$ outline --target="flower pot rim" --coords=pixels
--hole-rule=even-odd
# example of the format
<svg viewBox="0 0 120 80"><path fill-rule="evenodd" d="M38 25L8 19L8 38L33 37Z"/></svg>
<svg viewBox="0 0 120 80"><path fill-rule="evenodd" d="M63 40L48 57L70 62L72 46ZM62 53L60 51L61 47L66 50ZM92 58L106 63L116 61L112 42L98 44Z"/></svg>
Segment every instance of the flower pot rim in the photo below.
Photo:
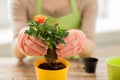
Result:
<svg viewBox="0 0 120 80"><path fill-rule="evenodd" d="M62 69L58 69L58 70L45 70L45 69L38 68L38 65L36 65L36 62L38 62L38 61L42 61L41 63L39 63L39 66L41 63L47 62L45 61L45 58L42 58L34 61L34 67L39 69L39 70L44 70L44 71L61 71L65 69L69 68L70 65L70 62L67 60L62 58L58 58L57 62L60 62L63 63L67 67ZM66 62L66 64L61 61L65 61ZM66 65L67 64L67 65Z"/></svg>

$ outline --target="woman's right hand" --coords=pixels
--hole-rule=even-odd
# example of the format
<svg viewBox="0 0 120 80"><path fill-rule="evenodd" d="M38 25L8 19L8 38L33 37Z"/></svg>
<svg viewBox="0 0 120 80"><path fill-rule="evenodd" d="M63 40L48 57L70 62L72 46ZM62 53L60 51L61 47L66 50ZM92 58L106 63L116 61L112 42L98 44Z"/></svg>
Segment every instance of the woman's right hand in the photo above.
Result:
<svg viewBox="0 0 120 80"><path fill-rule="evenodd" d="M23 28L20 32L18 36L18 47L20 50L24 55L33 56L42 56L46 54L48 47L40 38L35 38L32 36L27 35L29 34L24 33L26 29L27 31L28 28L27 26L27 28Z"/></svg>

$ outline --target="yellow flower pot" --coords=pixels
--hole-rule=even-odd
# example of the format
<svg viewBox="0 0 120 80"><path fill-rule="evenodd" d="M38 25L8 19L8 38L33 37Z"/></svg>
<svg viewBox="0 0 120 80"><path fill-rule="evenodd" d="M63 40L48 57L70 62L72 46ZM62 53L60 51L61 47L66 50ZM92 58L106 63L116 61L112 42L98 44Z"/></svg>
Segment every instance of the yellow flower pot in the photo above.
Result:
<svg viewBox="0 0 120 80"><path fill-rule="evenodd" d="M64 59L59 59L56 61L61 62L66 66L66 68L59 70L46 70L38 68L38 66L42 63L46 62L46 60L44 59L40 59L36 61L35 60L34 65L35 69L37 78L37 80L67 80L68 73L69 65L70 65L68 61Z"/></svg>

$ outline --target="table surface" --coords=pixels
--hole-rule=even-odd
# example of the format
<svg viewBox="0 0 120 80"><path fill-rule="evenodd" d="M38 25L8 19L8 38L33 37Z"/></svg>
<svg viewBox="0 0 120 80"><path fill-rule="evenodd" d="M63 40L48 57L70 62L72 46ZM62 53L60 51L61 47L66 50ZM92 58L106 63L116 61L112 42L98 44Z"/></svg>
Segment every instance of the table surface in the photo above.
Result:
<svg viewBox="0 0 120 80"><path fill-rule="evenodd" d="M33 65L33 60L24 60L24 62L18 62L16 58L0 58L0 80L36 80L36 76ZM107 69L105 61L105 58L99 58L98 65L97 63L96 73L91 73L93 74L87 73L85 72L83 63L81 62L79 61L81 60L69 60L70 62L70 67L68 75L68 80L107 80Z"/></svg>

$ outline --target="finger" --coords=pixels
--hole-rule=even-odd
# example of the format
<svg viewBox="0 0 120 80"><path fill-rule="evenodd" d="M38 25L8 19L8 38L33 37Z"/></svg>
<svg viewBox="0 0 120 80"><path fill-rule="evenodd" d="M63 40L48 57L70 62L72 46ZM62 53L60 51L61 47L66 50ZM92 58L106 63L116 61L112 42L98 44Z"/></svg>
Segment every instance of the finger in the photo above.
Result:
<svg viewBox="0 0 120 80"><path fill-rule="evenodd" d="M47 51L47 49L43 47L42 46L35 43L28 38L25 42L28 47L36 52L43 54L41 53L45 54L43 52Z"/></svg>
<svg viewBox="0 0 120 80"><path fill-rule="evenodd" d="M30 38L34 43L35 43L42 46L43 47L47 49L48 49L48 47L41 39L32 37L31 35Z"/></svg>

